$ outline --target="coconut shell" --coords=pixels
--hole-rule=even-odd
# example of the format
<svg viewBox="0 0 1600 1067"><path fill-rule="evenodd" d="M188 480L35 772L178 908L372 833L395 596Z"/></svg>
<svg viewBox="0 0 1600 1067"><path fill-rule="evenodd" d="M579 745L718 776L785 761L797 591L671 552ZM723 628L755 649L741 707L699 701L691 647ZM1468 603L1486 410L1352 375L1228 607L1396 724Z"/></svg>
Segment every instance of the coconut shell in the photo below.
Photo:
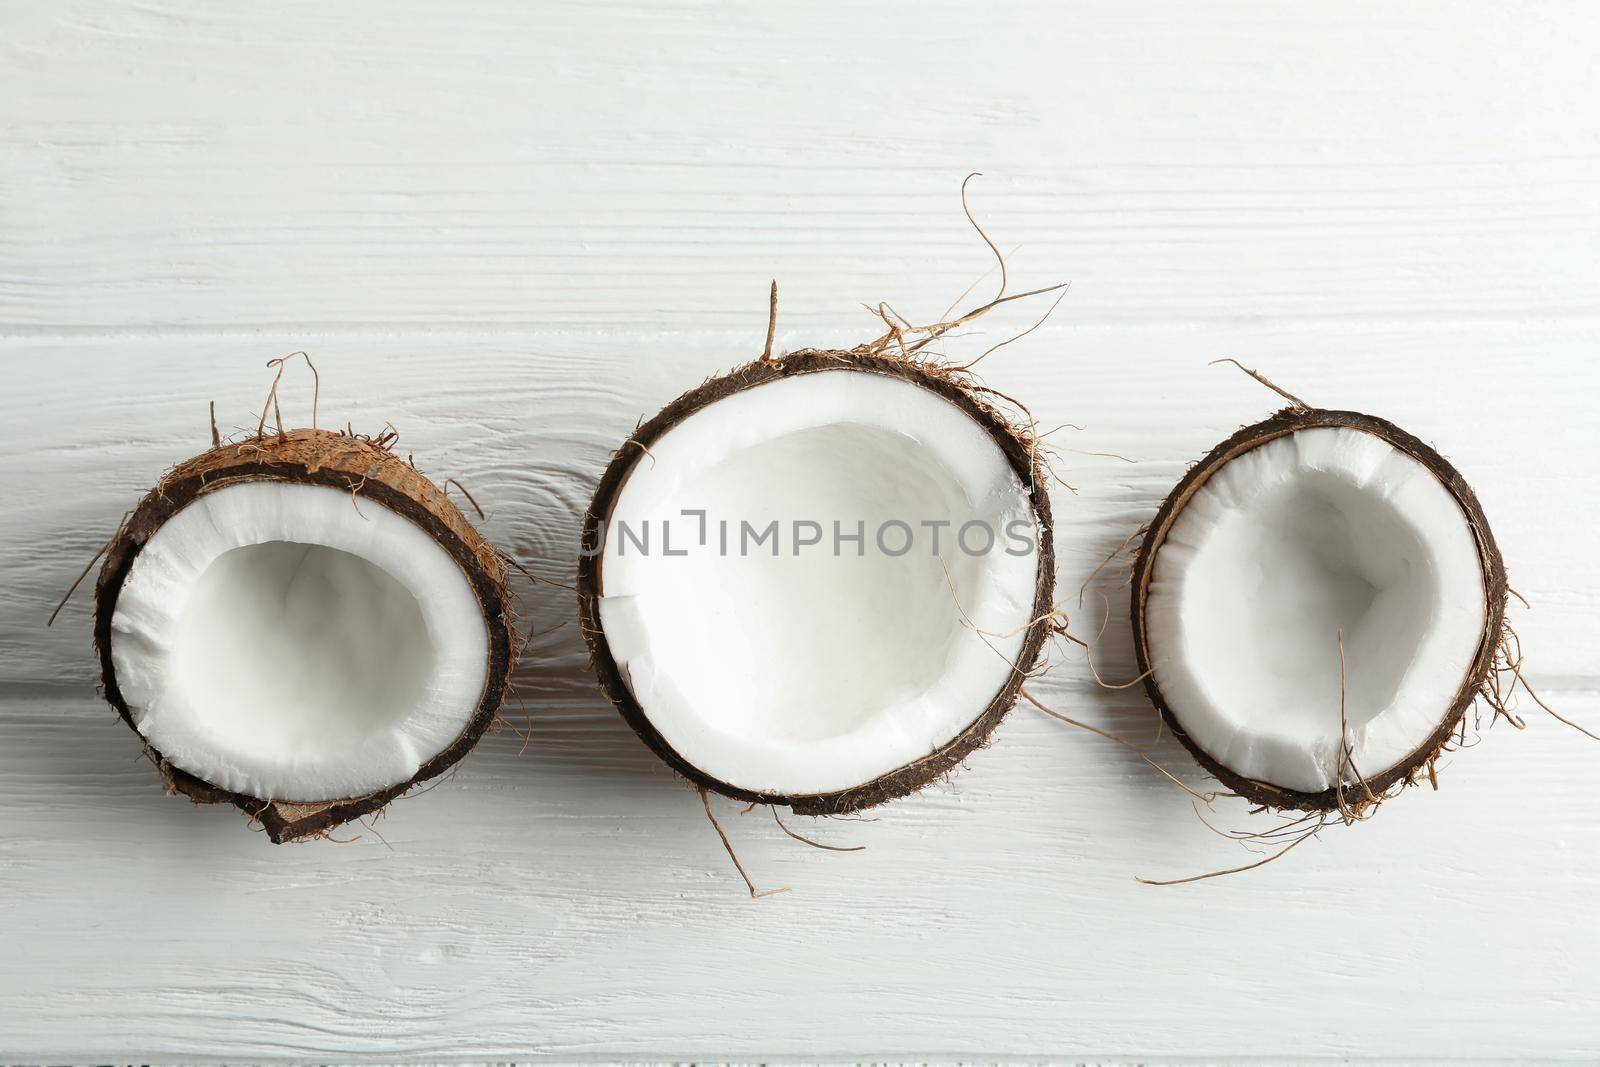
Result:
<svg viewBox="0 0 1600 1067"><path fill-rule="evenodd" d="M411 779L370 795L295 802L256 797L225 790L173 765L140 735L147 754L163 775L169 793L183 793L198 803L233 803L261 824L272 841L281 842L322 835L338 825L376 811L417 784L443 773L472 749L494 717L506 693L514 643L506 569L500 557L437 486L378 442L367 437L314 429L298 429L219 445L176 466L150 491L124 521L109 546L96 584L94 642L100 660L104 697L131 728L135 726L113 669L111 624L120 590L138 553L161 526L182 508L210 491L245 482L278 482L327 486L352 493L353 502L369 500L411 520L439 544L462 569L478 599L489 634L489 660L485 686L471 719L452 745L428 760Z"/></svg>
<svg viewBox="0 0 1600 1067"><path fill-rule="evenodd" d="M1159 690L1152 669L1145 628L1145 607L1155 560L1177 516L1211 475L1228 462L1279 437L1302 430L1320 428L1350 428L1372 434L1423 464L1459 504L1476 540L1485 593L1485 622L1476 654L1437 729L1398 765L1366 779L1368 791L1380 797L1396 785L1416 781L1453 735L1490 672L1502 630L1508 586L1503 559L1475 493L1458 471L1433 448L1384 419L1359 412L1289 407L1260 422L1241 429L1214 448L1187 472L1161 505L1140 546L1131 582L1131 619L1137 663L1146 693L1170 730L1204 768L1234 792L1252 803L1274 809L1332 812L1349 805L1350 787L1313 793L1289 789L1241 776L1214 758L1189 736Z"/></svg>
<svg viewBox="0 0 1600 1067"><path fill-rule="evenodd" d="M659 758L694 785L740 801L787 806L802 815L836 815L861 810L914 792L951 771L986 741L1015 702L1022 684L1038 664L1048 633L1054 581L1053 526L1045 472L1036 455L1031 436L987 401L968 375L926 361L858 351L804 350L752 362L683 394L642 425L618 448L602 476L586 515L576 584L581 624L599 686L629 726ZM796 795L753 792L708 775L679 754L657 730L628 687L606 641L599 608L602 591L600 548L621 488L655 442L689 416L734 394L783 378L831 370L850 370L896 378L933 392L971 417L1001 448L1028 494L1038 533L1038 573L1031 624L1008 681L964 731L927 756L853 788L832 793Z"/></svg>

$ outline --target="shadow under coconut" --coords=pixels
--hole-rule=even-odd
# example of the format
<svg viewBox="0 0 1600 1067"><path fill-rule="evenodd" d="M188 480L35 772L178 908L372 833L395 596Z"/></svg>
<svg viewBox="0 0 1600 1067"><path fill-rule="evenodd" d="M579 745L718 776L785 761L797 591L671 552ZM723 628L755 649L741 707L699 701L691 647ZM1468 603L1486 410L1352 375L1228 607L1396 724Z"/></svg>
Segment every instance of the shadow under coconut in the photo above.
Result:
<svg viewBox="0 0 1600 1067"><path fill-rule="evenodd" d="M587 461L578 466L543 469L536 485L484 485L480 499L489 512L482 526L509 564L519 654L514 663L506 696L494 722L464 763L504 759L542 774L607 778L646 771L658 762L636 738L600 692L588 665L589 655L579 627L574 582L583 513L588 503L587 490L609 454L589 440L573 439L569 446Z"/></svg>
<svg viewBox="0 0 1600 1067"><path fill-rule="evenodd" d="M531 773L552 777L615 781L619 778L653 778L681 788L690 800L693 792L641 742L599 690L588 664L589 654L581 636L570 590L543 581L525 585L519 606L523 613L522 627L533 626L532 633L522 635L527 645L511 676L511 687L495 721L467 762L506 761ZM558 620L540 628L538 619Z"/></svg>
<svg viewBox="0 0 1600 1067"><path fill-rule="evenodd" d="M1174 806L1203 805L1183 788L1208 796L1224 788L1204 772L1165 726L1146 696L1136 661L1128 612L1129 574L1142 537L1137 522L1130 521L1125 532L1109 531L1090 543L1089 559L1106 561L1094 574L1058 575L1057 603L1067 611L1072 636L1088 644L1088 650L1065 637L1054 640L1046 689L1031 684L1029 691L1053 711L1106 731L1125 741L1125 745L1054 719L1067 743L1089 745L1098 757L1128 772L1119 777L1138 787L1127 790L1128 802L1179 832L1188 833L1186 821L1170 819ZM1013 715L1045 715L1023 698ZM1182 782L1182 786L1166 778L1152 762Z"/></svg>
<svg viewBox="0 0 1600 1067"><path fill-rule="evenodd" d="M168 860L190 856L203 865L230 841L244 841L243 816L231 805L199 805L164 793L159 774L125 723L99 698L81 698L75 685L67 692L6 696L0 742L8 758L0 758L0 768L11 790L26 790L33 796L50 797L54 819L36 825L57 827L70 812L71 820L87 837L106 836L121 842L139 841ZM18 817L12 820L24 834L33 820Z"/></svg>

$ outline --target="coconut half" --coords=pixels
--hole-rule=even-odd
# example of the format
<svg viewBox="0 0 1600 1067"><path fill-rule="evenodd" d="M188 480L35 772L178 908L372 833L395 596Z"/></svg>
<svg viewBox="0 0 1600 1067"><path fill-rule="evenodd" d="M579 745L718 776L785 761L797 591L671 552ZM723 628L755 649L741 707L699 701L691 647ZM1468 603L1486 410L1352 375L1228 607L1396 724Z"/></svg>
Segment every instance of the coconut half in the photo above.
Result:
<svg viewBox="0 0 1600 1067"><path fill-rule="evenodd" d="M1132 617L1136 652L1146 691L1175 734L1205 767L1231 789L1259 805L1315 811L1339 809L1363 781L1374 796L1423 772L1452 734L1488 674L1503 620L1507 588L1503 563L1476 496L1460 474L1434 450L1391 423L1366 414L1295 407L1236 433L1194 466L1169 495L1146 534L1132 577Z"/></svg>
<svg viewBox="0 0 1600 1067"><path fill-rule="evenodd" d="M257 819L274 842L310 836L377 809L412 786L445 770L471 750L505 695L512 645L505 571L500 559L452 503L411 466L368 438L304 429L219 446L178 466L133 510L110 546L97 583L95 633L106 698L141 738L173 789L202 802L231 801Z"/></svg>
<svg viewBox="0 0 1600 1067"><path fill-rule="evenodd" d="M601 687L650 749L694 784L735 798L790 806L802 814L841 814L912 792L948 771L983 742L1011 705L1042 650L1053 583L1050 510L1043 477L1023 436L960 376L920 361L857 353L804 351L758 361L685 394L639 428L607 467L587 515L577 584L583 625Z"/></svg>

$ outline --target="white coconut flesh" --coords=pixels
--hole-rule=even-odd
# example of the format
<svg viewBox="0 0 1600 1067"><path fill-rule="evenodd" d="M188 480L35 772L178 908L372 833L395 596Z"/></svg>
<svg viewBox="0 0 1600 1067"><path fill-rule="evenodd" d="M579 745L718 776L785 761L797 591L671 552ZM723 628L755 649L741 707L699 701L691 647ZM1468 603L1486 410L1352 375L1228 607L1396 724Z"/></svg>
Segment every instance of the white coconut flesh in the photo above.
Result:
<svg viewBox="0 0 1600 1067"><path fill-rule="evenodd" d="M1007 683L1023 644L1035 594L1037 532L1027 493L997 442L956 404L910 382L866 372L839 370L800 375L755 386L704 407L666 432L633 467L615 501L600 567L600 614L606 643L638 705L667 743L692 766L726 784L764 794L817 795L857 787L930 754L970 727ZM743 522L758 536L775 519L781 544L741 545ZM819 524L821 544L796 547L796 521ZM997 534L992 550L984 552L980 527L970 526L964 550L957 536L971 522ZM863 544L833 540L836 521L841 534L864 533ZM937 551L925 522L944 523ZM699 544L699 518L683 511L705 511L706 538ZM648 524L652 540L646 553L635 542ZM671 551L662 542L663 521L670 521ZM798 527L801 542L816 531ZM913 528L909 539L894 521Z"/></svg>
<svg viewBox="0 0 1600 1067"><path fill-rule="evenodd" d="M200 495L161 526L135 558L118 597L111 625L115 676L136 728L172 764L225 790L268 799L308 802L360 796L405 782L460 735L478 707L488 670L488 632L476 596L459 564L414 522L371 500L325 486L251 481Z"/></svg>
<svg viewBox="0 0 1600 1067"><path fill-rule="evenodd" d="M1146 641L1155 682L1174 717L1199 747L1239 775L1292 790L1318 792L1382 774L1414 755L1444 722L1476 656L1487 612L1477 540L1459 503L1423 464L1374 434L1351 428L1309 428L1274 439L1216 468L1177 516L1155 558L1145 611ZM1346 661L1344 693L1348 731L1341 740L1339 634Z"/></svg>

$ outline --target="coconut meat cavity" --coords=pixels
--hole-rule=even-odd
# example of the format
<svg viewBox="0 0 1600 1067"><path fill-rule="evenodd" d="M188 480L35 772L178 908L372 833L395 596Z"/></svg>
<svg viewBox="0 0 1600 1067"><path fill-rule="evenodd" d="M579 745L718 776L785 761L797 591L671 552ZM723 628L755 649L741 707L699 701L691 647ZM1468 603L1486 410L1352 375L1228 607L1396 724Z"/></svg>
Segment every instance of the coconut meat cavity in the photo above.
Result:
<svg viewBox="0 0 1600 1067"><path fill-rule="evenodd" d="M1485 590L1477 542L1461 505L1425 465L1375 434L1348 427L1322 427L1282 435L1226 461L1205 480L1174 519L1154 561L1145 612L1149 658L1155 682L1180 727L1212 758L1244 777L1289 789L1316 793L1355 780L1349 761L1368 779L1410 759L1439 730L1472 667L1486 622ZM1347 664L1343 688L1348 734L1341 740L1339 635Z"/></svg>
<svg viewBox="0 0 1600 1067"><path fill-rule="evenodd" d="M762 383L701 408L667 431L631 469L606 525L599 611L608 646L636 702L669 745L696 769L737 789L794 797L850 789L928 756L972 725L1010 679L1030 621L1037 582L1036 530L1027 492L997 442L965 412L928 388L879 374L837 369Z"/></svg>
<svg viewBox="0 0 1600 1067"><path fill-rule="evenodd" d="M476 710L488 670L488 632L474 591L458 564L413 522L369 499L317 485L259 481L227 486L199 496L160 527L134 559L111 620L116 677L136 728L171 764L224 789L262 798L308 802L367 794L405 782L460 735Z"/></svg>

